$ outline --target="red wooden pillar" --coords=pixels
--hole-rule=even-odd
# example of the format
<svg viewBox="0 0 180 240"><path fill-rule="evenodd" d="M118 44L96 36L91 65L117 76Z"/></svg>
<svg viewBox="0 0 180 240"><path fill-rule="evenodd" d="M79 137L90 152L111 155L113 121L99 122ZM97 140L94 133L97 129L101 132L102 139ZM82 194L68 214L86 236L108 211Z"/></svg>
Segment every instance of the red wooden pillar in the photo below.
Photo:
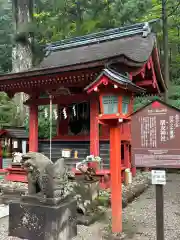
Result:
<svg viewBox="0 0 180 240"><path fill-rule="evenodd" d="M120 129L119 127L110 127L110 164L111 184L111 198L112 218L112 232L115 233L122 232L122 192L121 173L121 148L120 144L116 144L120 142L121 142L121 138Z"/></svg>
<svg viewBox="0 0 180 240"><path fill-rule="evenodd" d="M29 151L36 152L38 151L38 106L36 105L30 105L29 110Z"/></svg>
<svg viewBox="0 0 180 240"><path fill-rule="evenodd" d="M90 154L95 156L99 156L99 124L98 120L99 110L99 102L98 97L94 96L92 96L92 98L90 100ZM89 165L96 168L97 168L97 164L95 163L91 164Z"/></svg>

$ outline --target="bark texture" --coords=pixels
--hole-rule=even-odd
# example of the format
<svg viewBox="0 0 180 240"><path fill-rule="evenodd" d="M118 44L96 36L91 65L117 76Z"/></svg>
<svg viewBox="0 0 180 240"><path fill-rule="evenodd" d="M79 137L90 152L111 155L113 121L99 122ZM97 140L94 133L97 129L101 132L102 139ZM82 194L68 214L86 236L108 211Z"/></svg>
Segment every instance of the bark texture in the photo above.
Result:
<svg viewBox="0 0 180 240"><path fill-rule="evenodd" d="M12 50L12 72L20 72L25 71L31 68L32 68L32 63L33 59L31 46L32 42L32 37L28 31L28 26L32 23L33 13L33 0L13 0L12 3L14 21L14 35L16 36L20 35L23 36L24 41L20 42L21 41L15 41L14 46ZM25 95L22 93L17 93L14 99L20 114L20 125L22 125L26 116L26 107L22 104L25 100Z"/></svg>

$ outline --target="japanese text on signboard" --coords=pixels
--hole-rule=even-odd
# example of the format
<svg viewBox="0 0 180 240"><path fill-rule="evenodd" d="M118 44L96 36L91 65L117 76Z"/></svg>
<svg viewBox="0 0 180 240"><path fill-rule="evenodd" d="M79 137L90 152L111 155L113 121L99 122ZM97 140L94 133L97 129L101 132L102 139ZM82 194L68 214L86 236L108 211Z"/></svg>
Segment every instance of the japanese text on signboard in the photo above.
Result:
<svg viewBox="0 0 180 240"><path fill-rule="evenodd" d="M132 156L136 166L142 166L146 167L155 166L164 166L175 167L180 166L180 150L178 142L178 136L180 136L180 111L175 109L162 103L157 108L153 108L151 104L140 111L136 113L132 117Z"/></svg>

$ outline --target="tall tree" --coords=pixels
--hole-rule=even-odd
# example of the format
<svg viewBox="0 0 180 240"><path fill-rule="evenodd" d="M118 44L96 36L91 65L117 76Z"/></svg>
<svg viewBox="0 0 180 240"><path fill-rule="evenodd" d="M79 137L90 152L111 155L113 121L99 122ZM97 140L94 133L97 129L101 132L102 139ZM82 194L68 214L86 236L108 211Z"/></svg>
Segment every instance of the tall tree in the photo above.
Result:
<svg viewBox="0 0 180 240"><path fill-rule="evenodd" d="M163 39L163 43L164 61L164 78L166 85L167 89L165 91L165 95L164 99L167 103L168 102L168 98L169 84L169 52L168 35L168 17L167 6L167 2L166 0L162 0L162 15Z"/></svg>
<svg viewBox="0 0 180 240"><path fill-rule="evenodd" d="M11 71L12 64L11 62L12 46L11 42L12 32L12 18L11 3L8 1L0 0L0 73L7 72Z"/></svg>
<svg viewBox="0 0 180 240"><path fill-rule="evenodd" d="M33 14L33 1L31 0L12 0L13 15L14 23L14 43L12 51L12 71L15 72L19 72L27 70L31 68L32 68L32 62L33 58L32 55L32 32L30 31L30 27L32 22ZM16 94L15 99L16 104L19 108L20 114L20 124L23 124L26 114L26 109L23 104L24 100L25 100L23 92L18 94Z"/></svg>
<svg viewBox="0 0 180 240"><path fill-rule="evenodd" d="M145 15L147 10L151 8L151 0L114 0L112 6L112 16L114 20L116 26L120 26L137 22L137 21L140 17Z"/></svg>

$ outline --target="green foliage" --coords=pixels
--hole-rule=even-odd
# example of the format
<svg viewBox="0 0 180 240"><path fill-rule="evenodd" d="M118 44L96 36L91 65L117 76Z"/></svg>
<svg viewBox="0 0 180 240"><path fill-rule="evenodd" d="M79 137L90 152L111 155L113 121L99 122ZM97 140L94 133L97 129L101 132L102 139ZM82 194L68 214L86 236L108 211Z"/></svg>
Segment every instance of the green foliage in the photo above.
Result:
<svg viewBox="0 0 180 240"><path fill-rule="evenodd" d="M39 138L44 138L49 139L50 137L50 127L49 110L48 112L48 116L49 117L45 118L45 114L44 113L45 107L43 106L39 106L38 113L39 111L38 118L38 130ZM56 121L53 117L52 120L52 137L56 136ZM27 132L29 132L29 117L27 114L24 124L26 128Z"/></svg>
<svg viewBox="0 0 180 240"><path fill-rule="evenodd" d="M135 111L144 106L150 102L152 102L154 100L162 99L158 96L151 95L147 96L149 95L143 96L144 95L140 96L139 96L135 98L134 103L134 111Z"/></svg>
<svg viewBox="0 0 180 240"><path fill-rule="evenodd" d="M14 102L10 99L9 98L5 93L0 93L0 127L2 126L9 125L13 125L13 126L17 125L18 120L19 116L18 111L17 113L17 108Z"/></svg>
<svg viewBox="0 0 180 240"><path fill-rule="evenodd" d="M179 25L180 27L180 1L178 0L167 0L166 2L167 4L168 20L169 50L169 55L170 69L171 79L175 79L179 77L180 71L180 30ZM152 3L151 8L147 9L145 15L139 18L139 21L149 21L155 19L161 19L162 11L162 1L158 0L153 0L151 1ZM162 28L160 27L157 32L158 38L158 43L160 48L162 49ZM163 58L163 52L161 52L162 56L162 60ZM162 26L162 21L161 24Z"/></svg>
<svg viewBox="0 0 180 240"><path fill-rule="evenodd" d="M151 0L114 0L112 6L112 14L114 21L115 25L118 26L127 24L131 24L137 22L137 19L141 18L140 17L140 16L144 16L145 13L146 15L146 10L151 8Z"/></svg>
<svg viewBox="0 0 180 240"><path fill-rule="evenodd" d="M82 35L102 30L142 21L147 21L158 18L161 19L161 0L60 0L62 1L56 0L51 1L45 0L36 0L34 6L34 16L35 20L34 23L29 26L22 26L23 31L30 31L35 35L35 39L41 44L49 42L56 41L69 37ZM171 68L171 75L173 79L178 77L180 69L179 65L180 61L179 47L180 41L180 13L179 0L167 0L169 29L170 62ZM11 36L13 31L12 24L12 18L11 3L10 1L0 0L0 66L3 72L11 69ZM159 45L162 47L162 32L160 28L158 28ZM35 54L40 55L36 45Z"/></svg>
<svg viewBox="0 0 180 240"><path fill-rule="evenodd" d="M43 114L40 113L39 115L38 122L38 128L39 138L45 138L49 139L50 137L50 123L49 118L47 119L44 118ZM56 121L54 120L52 120L52 137L56 136Z"/></svg>
<svg viewBox="0 0 180 240"><path fill-rule="evenodd" d="M7 72L11 70L11 56L12 46L11 42L12 26L12 17L11 4L9 1L1 0L0 1L0 73Z"/></svg>

